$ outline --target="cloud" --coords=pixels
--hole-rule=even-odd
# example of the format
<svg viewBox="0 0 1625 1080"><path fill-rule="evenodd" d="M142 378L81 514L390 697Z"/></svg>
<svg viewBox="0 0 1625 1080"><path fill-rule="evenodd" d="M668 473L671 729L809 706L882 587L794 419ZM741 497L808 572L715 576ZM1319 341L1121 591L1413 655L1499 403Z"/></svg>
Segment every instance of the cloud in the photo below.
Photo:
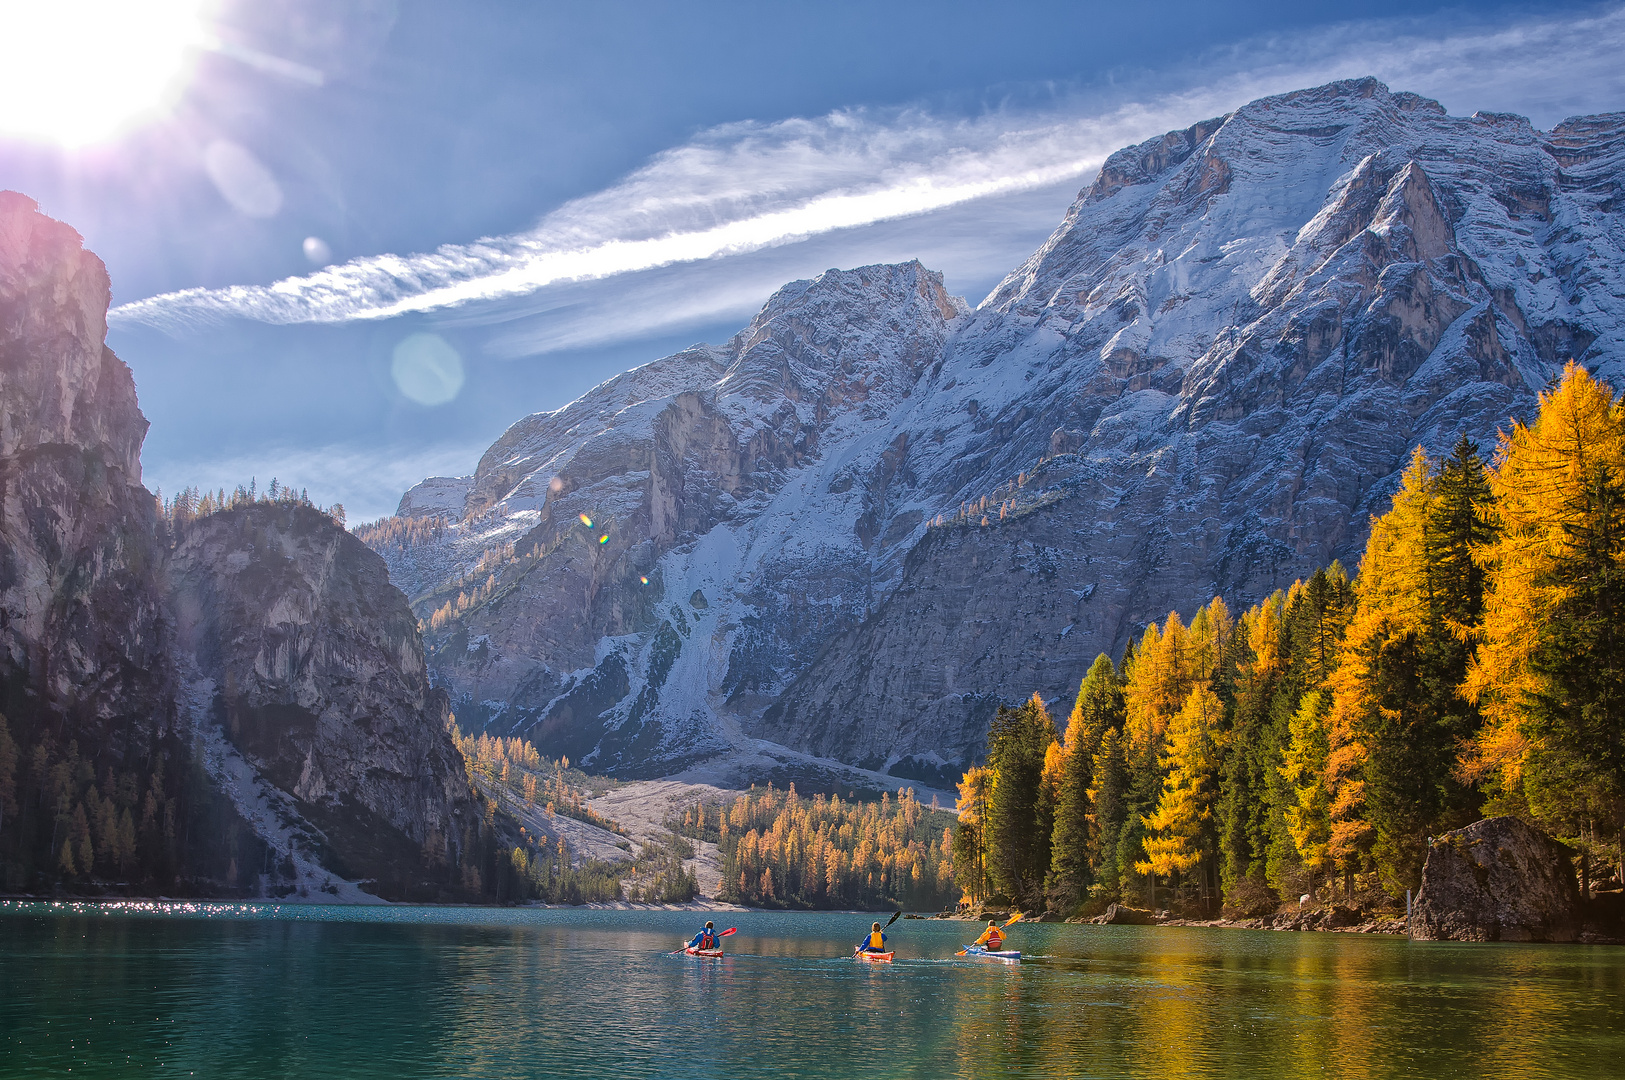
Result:
<svg viewBox="0 0 1625 1080"><path fill-rule="evenodd" d="M472 473L489 441L412 448L337 444L314 448L276 447L231 457L173 458L143 461L143 482L153 490L161 489L167 499L187 485L205 490L230 489L254 479L263 490L274 476L284 486L308 490L312 500L324 506L337 501L345 505L349 522L355 523L392 515L405 490L430 475L466 475Z"/></svg>
<svg viewBox="0 0 1625 1080"><path fill-rule="evenodd" d="M270 285L188 290L125 304L110 313L114 322L173 328L220 318L244 318L279 324L347 322L505 302L576 284L747 254L881 223L912 219L928 225L941 212L1086 179L1112 150L1232 109L1258 96L1374 73L1394 86L1438 97L1450 106L1524 111L1549 124L1564 112L1618 106L1625 91L1625 8L1617 5L1567 17L1544 16L1494 25L1435 20L1350 22L1290 38L1257 39L1213 51L1184 73L1185 89L1108 102L1079 93L1059 94L1041 107L998 108L970 118L939 115L923 108L841 110L823 117L724 125L657 156L622 182L554 209L530 232L443 247L431 253L366 257ZM694 316L683 304L670 304L675 323ZM583 335L569 331L560 338L579 345Z"/></svg>

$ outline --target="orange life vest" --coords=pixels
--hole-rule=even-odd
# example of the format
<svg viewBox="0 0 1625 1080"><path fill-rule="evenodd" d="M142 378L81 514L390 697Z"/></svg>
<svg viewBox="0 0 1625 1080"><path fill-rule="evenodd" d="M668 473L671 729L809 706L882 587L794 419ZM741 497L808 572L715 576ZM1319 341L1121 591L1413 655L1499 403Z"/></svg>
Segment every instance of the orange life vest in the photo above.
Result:
<svg viewBox="0 0 1625 1080"><path fill-rule="evenodd" d="M877 951L884 951L884 935L882 931L871 931L869 949Z"/></svg>

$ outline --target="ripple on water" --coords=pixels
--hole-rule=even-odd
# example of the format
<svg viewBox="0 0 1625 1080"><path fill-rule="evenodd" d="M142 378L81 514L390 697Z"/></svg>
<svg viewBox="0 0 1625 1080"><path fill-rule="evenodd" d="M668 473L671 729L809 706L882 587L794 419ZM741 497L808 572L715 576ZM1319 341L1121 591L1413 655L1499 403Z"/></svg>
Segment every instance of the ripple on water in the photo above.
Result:
<svg viewBox="0 0 1625 1080"><path fill-rule="evenodd" d="M870 916L858 914L727 913L739 930L719 961L670 954L703 920L701 913L559 909L352 907L275 903L0 901L0 1054L7 1076L280 1075L535 1077L1206 1076L1610 1076L1625 1044L1613 1021L1625 999L1616 947L1452 946L1371 937L1194 929L1033 925L1015 931L1030 961L996 965L953 957L972 929L966 923L914 921L895 929L896 964L859 964L849 954Z"/></svg>

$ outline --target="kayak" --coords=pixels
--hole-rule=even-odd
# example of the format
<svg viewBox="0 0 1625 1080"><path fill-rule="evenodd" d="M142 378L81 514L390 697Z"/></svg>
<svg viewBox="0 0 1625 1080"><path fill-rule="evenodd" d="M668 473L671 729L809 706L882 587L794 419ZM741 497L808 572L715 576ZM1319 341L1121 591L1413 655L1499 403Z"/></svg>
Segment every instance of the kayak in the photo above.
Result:
<svg viewBox="0 0 1625 1080"><path fill-rule="evenodd" d="M875 952L863 950L858 950L855 954L857 958L873 962L891 962L895 956L895 951L879 952Z"/></svg>
<svg viewBox="0 0 1625 1080"><path fill-rule="evenodd" d="M683 951L688 955L706 957L719 958L724 955L722 948L708 949L702 949L690 947L685 947Z"/></svg>
<svg viewBox="0 0 1625 1080"><path fill-rule="evenodd" d="M999 951L989 950L982 946L970 945L965 948L966 955L1010 961L1020 961L1022 953L1017 950L1009 950Z"/></svg>

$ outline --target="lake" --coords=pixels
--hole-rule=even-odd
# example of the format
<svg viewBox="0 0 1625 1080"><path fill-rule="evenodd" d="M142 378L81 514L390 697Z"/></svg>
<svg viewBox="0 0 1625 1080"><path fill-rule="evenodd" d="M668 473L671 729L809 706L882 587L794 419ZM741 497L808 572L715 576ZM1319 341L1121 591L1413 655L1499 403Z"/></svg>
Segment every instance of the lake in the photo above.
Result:
<svg viewBox="0 0 1625 1080"><path fill-rule="evenodd" d="M1009 944L1032 957L1018 966L952 956L975 932L973 923L903 920L890 929L899 960L891 966L854 962L849 950L871 921L865 914L715 913L718 927L739 926L721 961L666 954L708 917L694 912L190 904L112 906L0 902L0 1076L415 1077L1300 1077L1603 1077L1625 1070L1625 948L1602 946L1455 945L1353 935L1185 928L1016 925Z"/></svg>

